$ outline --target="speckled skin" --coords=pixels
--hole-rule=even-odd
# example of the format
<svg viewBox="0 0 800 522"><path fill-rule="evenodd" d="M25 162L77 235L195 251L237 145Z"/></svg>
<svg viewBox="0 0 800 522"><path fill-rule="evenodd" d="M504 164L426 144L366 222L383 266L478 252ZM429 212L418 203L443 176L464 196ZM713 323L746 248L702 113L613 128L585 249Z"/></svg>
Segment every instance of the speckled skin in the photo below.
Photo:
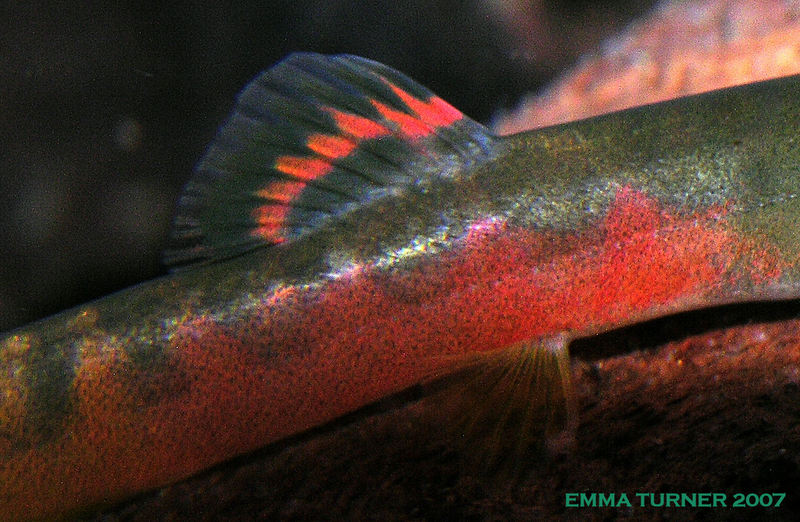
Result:
<svg viewBox="0 0 800 522"><path fill-rule="evenodd" d="M298 239L228 260L174 273L8 333L0 341L0 520L61 517L185 477L213 464L322 423L442 371L474 351L500 350L518 341L568 332L573 338L665 313L726 302L799 296L797 233L800 153L795 142L800 128L800 78L791 78L709 94L501 139L488 162L445 179L431 179L357 209Z"/></svg>

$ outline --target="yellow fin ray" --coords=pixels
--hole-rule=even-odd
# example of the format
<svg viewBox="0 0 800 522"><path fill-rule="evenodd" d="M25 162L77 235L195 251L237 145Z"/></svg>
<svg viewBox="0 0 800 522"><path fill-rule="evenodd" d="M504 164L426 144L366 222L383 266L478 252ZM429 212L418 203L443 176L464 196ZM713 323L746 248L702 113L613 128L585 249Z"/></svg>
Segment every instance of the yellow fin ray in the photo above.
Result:
<svg viewBox="0 0 800 522"><path fill-rule="evenodd" d="M438 394L436 401L446 413L445 429L474 472L516 476L524 470L526 459L539 458L545 454L563 450L572 440L576 423L575 400L572 384L567 336L559 335L551 337L520 342L505 349L468 356Z"/></svg>

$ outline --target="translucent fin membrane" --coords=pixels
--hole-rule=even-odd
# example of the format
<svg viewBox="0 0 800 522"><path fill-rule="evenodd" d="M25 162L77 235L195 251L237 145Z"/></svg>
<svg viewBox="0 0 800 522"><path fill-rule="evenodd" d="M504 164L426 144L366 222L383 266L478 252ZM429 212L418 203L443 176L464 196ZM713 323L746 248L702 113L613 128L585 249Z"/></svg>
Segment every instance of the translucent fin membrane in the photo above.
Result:
<svg viewBox="0 0 800 522"><path fill-rule="evenodd" d="M165 254L166 263L176 265L227 258L257 247L282 243L323 225L326 220L390 194L423 177L454 176L488 157L494 138L484 127L471 120L425 88L389 67L355 56L329 56L307 53L292 55L252 81L239 96L235 110L216 137L184 191L174 223L171 246Z"/></svg>
<svg viewBox="0 0 800 522"><path fill-rule="evenodd" d="M562 450L574 436L576 421L575 403L566 338L556 337L523 342L503 350L473 356L441 393L442 410L447 412L446 430L473 473L490 474L502 481L515 477L526 469L525 462L530 459L539 459L548 452Z"/></svg>

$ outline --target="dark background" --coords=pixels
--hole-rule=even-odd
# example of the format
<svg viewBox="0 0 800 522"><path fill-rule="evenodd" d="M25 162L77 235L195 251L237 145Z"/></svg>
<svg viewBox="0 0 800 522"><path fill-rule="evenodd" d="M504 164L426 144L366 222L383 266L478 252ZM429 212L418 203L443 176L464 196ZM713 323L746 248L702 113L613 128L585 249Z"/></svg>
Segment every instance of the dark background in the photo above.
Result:
<svg viewBox="0 0 800 522"><path fill-rule="evenodd" d="M175 202L194 165L230 109L237 91L251 78L293 50L358 54L389 64L426 85L472 117L488 124L499 110L512 108L522 94L540 89L546 82L653 4L628 0L470 0L385 0L370 2L343 0L275 1L223 5L212 1L192 3L129 2L110 7L98 3L10 2L0 12L0 246L0 332L165 272L160 260Z"/></svg>

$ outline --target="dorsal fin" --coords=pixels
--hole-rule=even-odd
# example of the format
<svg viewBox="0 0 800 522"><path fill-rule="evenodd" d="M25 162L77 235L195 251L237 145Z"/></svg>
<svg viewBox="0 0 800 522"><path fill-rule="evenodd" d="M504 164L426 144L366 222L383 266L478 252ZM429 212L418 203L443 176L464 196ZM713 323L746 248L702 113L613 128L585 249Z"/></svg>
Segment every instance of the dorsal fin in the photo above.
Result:
<svg viewBox="0 0 800 522"><path fill-rule="evenodd" d="M165 253L165 262L173 266L228 258L257 247L287 242L321 225L325 220L394 191L423 177L452 176L489 155L494 138L486 128L468 118L428 90L386 65L349 55L327 56L310 53L300 53L291 55L252 81L240 94L234 112L220 130L184 190L173 227L171 248Z"/></svg>

